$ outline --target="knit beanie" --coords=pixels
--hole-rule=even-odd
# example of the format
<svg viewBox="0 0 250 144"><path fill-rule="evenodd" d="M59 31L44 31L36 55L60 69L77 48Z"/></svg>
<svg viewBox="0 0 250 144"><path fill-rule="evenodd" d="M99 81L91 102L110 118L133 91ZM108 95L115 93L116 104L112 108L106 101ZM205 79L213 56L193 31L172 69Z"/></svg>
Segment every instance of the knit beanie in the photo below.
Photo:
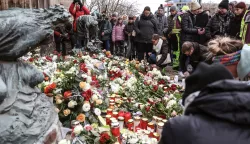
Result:
<svg viewBox="0 0 250 144"><path fill-rule="evenodd" d="M162 4L158 7L158 11L160 9L164 10L164 8Z"/></svg>
<svg viewBox="0 0 250 144"><path fill-rule="evenodd" d="M150 7L148 6L147 5L144 9L144 11L151 11Z"/></svg>
<svg viewBox="0 0 250 144"><path fill-rule="evenodd" d="M246 4L244 2L240 2L236 4L235 7L236 8L238 8L246 10L247 8Z"/></svg>
<svg viewBox="0 0 250 144"><path fill-rule="evenodd" d="M191 11L192 10L196 10L201 8L201 5L196 1L198 0L192 0L190 6Z"/></svg>
<svg viewBox="0 0 250 144"><path fill-rule="evenodd" d="M228 10L229 5L229 1L227 0L222 0L218 6L220 8L224 8Z"/></svg>
<svg viewBox="0 0 250 144"><path fill-rule="evenodd" d="M184 12L190 10L189 6L185 5L186 6L183 6L181 10Z"/></svg>
<svg viewBox="0 0 250 144"><path fill-rule="evenodd" d="M216 63L211 65L209 65L203 62L200 62L195 71L185 80L186 85L186 89L182 97L183 106L186 98L191 94L195 92L200 91L206 87L208 85L217 81L227 79L234 79L232 75L227 69L226 67L221 64Z"/></svg>
<svg viewBox="0 0 250 144"><path fill-rule="evenodd" d="M170 11L178 11L178 7L176 6L171 6L170 9Z"/></svg>
<svg viewBox="0 0 250 144"><path fill-rule="evenodd" d="M241 52L241 57L239 62L237 66L237 70L239 78L242 79L246 77L250 72L250 56L249 58L250 52L250 46L249 46L245 44L243 47L243 48Z"/></svg>
<svg viewBox="0 0 250 144"><path fill-rule="evenodd" d="M129 20L133 20L134 18L134 16L133 15L129 15Z"/></svg>

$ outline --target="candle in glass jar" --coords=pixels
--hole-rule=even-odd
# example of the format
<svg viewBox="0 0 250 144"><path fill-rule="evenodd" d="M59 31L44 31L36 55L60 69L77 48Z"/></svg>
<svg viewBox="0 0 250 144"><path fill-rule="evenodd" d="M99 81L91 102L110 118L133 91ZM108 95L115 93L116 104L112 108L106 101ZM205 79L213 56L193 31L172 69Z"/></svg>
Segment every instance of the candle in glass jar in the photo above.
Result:
<svg viewBox="0 0 250 144"><path fill-rule="evenodd" d="M141 118L137 116L134 118L134 130L135 132L136 128L140 126L140 122Z"/></svg>
<svg viewBox="0 0 250 144"><path fill-rule="evenodd" d="M165 119L163 119L162 122L165 123L168 121Z"/></svg>
<svg viewBox="0 0 250 144"><path fill-rule="evenodd" d="M164 123L160 122L157 124L157 132L160 136L161 138L161 134L163 129Z"/></svg>
<svg viewBox="0 0 250 144"><path fill-rule="evenodd" d="M118 119L118 112L113 112L112 115L114 118Z"/></svg>
<svg viewBox="0 0 250 144"><path fill-rule="evenodd" d="M133 119L129 119L127 123L127 126L128 130L133 131L134 127L133 129L134 123Z"/></svg>
<svg viewBox="0 0 250 144"><path fill-rule="evenodd" d="M120 130L119 123L117 122L112 122L111 127L111 132L114 137L119 137L120 135Z"/></svg>
<svg viewBox="0 0 250 144"><path fill-rule="evenodd" d="M141 125L142 130L143 129L147 129L148 121L148 119L146 118L142 118Z"/></svg>
<svg viewBox="0 0 250 144"><path fill-rule="evenodd" d="M153 134L153 138L156 138L158 142L160 139L160 135L156 132L154 133Z"/></svg>
<svg viewBox="0 0 250 144"><path fill-rule="evenodd" d="M156 124L158 117L157 116L153 116L152 123Z"/></svg>
<svg viewBox="0 0 250 144"><path fill-rule="evenodd" d="M124 114L124 120L126 124L130 118L131 120L131 113L127 112Z"/></svg>
<svg viewBox="0 0 250 144"><path fill-rule="evenodd" d="M111 124L111 119L110 121L111 115L106 115L106 124L109 125Z"/></svg>
<svg viewBox="0 0 250 144"><path fill-rule="evenodd" d="M114 109L114 107L115 103L110 103L109 107L110 109Z"/></svg>
<svg viewBox="0 0 250 144"><path fill-rule="evenodd" d="M124 126L124 117L118 117L119 124L120 128L120 132L123 128Z"/></svg>
<svg viewBox="0 0 250 144"><path fill-rule="evenodd" d="M112 94L110 97L111 100L115 100L115 94Z"/></svg>
<svg viewBox="0 0 250 144"><path fill-rule="evenodd" d="M154 123L150 122L149 124L148 122L147 130L151 132L151 133L155 132L155 128Z"/></svg>
<svg viewBox="0 0 250 144"><path fill-rule="evenodd" d="M108 110L107 108L107 115L112 115L112 112L113 110L109 108Z"/></svg>
<svg viewBox="0 0 250 144"><path fill-rule="evenodd" d="M118 116L119 117L124 117L125 113L124 111L119 111Z"/></svg>

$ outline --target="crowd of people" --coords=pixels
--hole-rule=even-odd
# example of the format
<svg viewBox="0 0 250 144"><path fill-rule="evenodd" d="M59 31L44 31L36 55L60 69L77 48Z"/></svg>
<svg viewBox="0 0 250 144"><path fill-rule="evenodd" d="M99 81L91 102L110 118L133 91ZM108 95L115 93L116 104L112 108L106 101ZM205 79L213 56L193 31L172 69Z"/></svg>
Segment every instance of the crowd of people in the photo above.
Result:
<svg viewBox="0 0 250 144"><path fill-rule="evenodd" d="M184 6L180 9L174 5L169 8L170 14L167 18L163 5L162 4L154 14L147 5L144 9L142 14L137 17L133 15L126 16L128 15L119 16L115 11L110 18L106 13L106 9L101 13L101 17L98 21L98 38L103 42L103 48L110 52L114 55L126 57L130 59L145 60L155 67L163 68L170 64L173 69L179 71L179 75L182 77L188 77L197 66L199 62L203 61L212 64L215 56L224 55L236 52L231 50L222 50L229 47L232 42L238 43L232 45L241 45L250 43L250 27L248 27L250 20L250 12L244 2L230 2L227 0L222 0L218 6L218 10L215 15L211 16L208 10L203 10L202 6L195 0L190 3L190 6ZM64 41L70 40L72 48L74 46L80 48L85 47L88 43L79 37L77 19L83 15L90 15L90 11L78 0L74 0L69 9L74 19L72 28L69 23L65 29L55 29L56 50L60 52L62 46L62 54L66 56L66 50ZM216 42L219 47L218 51L214 52L214 46ZM225 37L231 38L222 41L214 40L220 38ZM61 32L66 30L66 35ZM242 46L236 50L241 50L243 46ZM220 54L221 50L224 53Z"/></svg>

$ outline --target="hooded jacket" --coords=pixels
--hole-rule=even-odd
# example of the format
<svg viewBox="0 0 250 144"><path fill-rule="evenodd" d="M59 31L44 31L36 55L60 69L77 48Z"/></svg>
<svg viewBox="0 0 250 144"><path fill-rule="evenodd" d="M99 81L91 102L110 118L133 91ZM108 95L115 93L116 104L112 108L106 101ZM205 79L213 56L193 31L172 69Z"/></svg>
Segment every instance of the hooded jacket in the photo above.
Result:
<svg viewBox="0 0 250 144"><path fill-rule="evenodd" d="M182 42L189 41L194 42L196 38L198 35L198 28L195 27L196 19L196 18L189 10L188 12L183 14L182 16L181 29L182 27L181 34L181 40Z"/></svg>
<svg viewBox="0 0 250 144"><path fill-rule="evenodd" d="M143 14L137 18L135 22L135 26L134 28L136 32L136 41L142 43L152 43L152 35L154 34L158 34L158 26L157 21L152 13L151 12L149 16L146 16Z"/></svg>
<svg viewBox="0 0 250 144"><path fill-rule="evenodd" d="M90 13L90 12L87 7L83 6L81 7L81 11L79 6L74 9L75 8L75 4L73 3L72 3L69 8L69 10L70 14L74 17L73 26L74 31L77 31L76 22L76 21L78 18L79 17L83 15L89 15Z"/></svg>
<svg viewBox="0 0 250 144"><path fill-rule="evenodd" d="M164 14L162 15L160 14L156 14L155 17L157 21L158 25L158 29L159 35L163 36L167 31L168 29L168 23L167 18Z"/></svg>
<svg viewBox="0 0 250 144"><path fill-rule="evenodd" d="M183 116L176 117L169 120L164 126L162 134L162 138L159 144L227 144L249 144L250 140L250 130L249 132L250 124L250 85L238 81L232 80L222 80L213 83L205 87L200 93L187 107Z"/></svg>

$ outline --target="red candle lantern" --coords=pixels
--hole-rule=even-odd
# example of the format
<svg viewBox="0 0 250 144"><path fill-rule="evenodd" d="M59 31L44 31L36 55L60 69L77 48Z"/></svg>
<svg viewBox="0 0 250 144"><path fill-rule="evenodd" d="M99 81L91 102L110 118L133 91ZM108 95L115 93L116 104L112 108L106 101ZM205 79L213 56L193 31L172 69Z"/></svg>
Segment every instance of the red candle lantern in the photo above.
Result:
<svg viewBox="0 0 250 144"><path fill-rule="evenodd" d="M148 119L146 118L142 118L141 123L141 128L143 129L147 129L148 123Z"/></svg>
<svg viewBox="0 0 250 144"><path fill-rule="evenodd" d="M125 113L124 111L119 111L118 116L119 117L124 117Z"/></svg>
<svg viewBox="0 0 250 144"><path fill-rule="evenodd" d="M111 115L112 117L112 112L113 110L109 108L108 110L107 108L107 115Z"/></svg>
<svg viewBox="0 0 250 144"><path fill-rule="evenodd" d="M114 137L119 137L120 135L120 130L119 123L117 122L115 122L111 124L111 132Z"/></svg>
<svg viewBox="0 0 250 144"><path fill-rule="evenodd" d="M111 115L106 115L106 125L110 125L111 123L111 119L110 121Z"/></svg>
<svg viewBox="0 0 250 144"><path fill-rule="evenodd" d="M114 118L118 119L118 112L113 112L112 115Z"/></svg>
<svg viewBox="0 0 250 144"><path fill-rule="evenodd" d="M130 118L131 120L131 113L127 112L125 113L124 114L124 120L126 124Z"/></svg>
<svg viewBox="0 0 250 144"><path fill-rule="evenodd" d="M128 130L133 131L135 129L133 128L134 124L133 119L129 119L127 125Z"/></svg>
<svg viewBox="0 0 250 144"><path fill-rule="evenodd" d="M154 134L153 132L153 138L156 138L158 142L160 139L160 135L159 134L155 132Z"/></svg>

